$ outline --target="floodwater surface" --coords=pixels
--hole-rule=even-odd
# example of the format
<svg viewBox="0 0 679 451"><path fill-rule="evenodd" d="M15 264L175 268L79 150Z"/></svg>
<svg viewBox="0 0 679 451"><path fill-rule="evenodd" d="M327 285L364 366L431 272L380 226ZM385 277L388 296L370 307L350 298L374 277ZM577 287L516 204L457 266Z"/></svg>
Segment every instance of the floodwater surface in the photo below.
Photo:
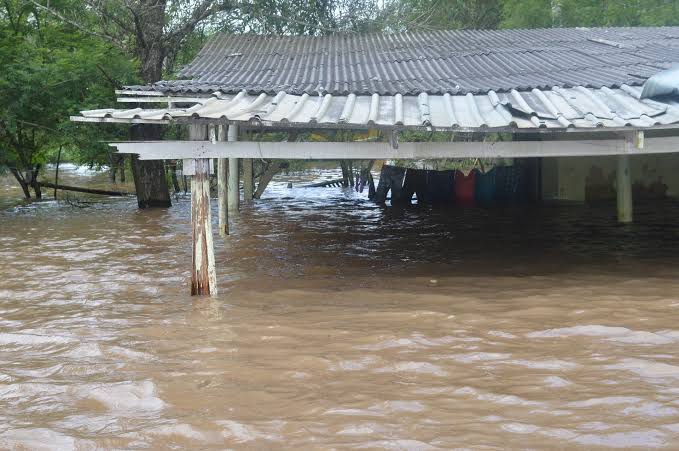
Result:
<svg viewBox="0 0 679 451"><path fill-rule="evenodd" d="M170 210L137 211L134 199L106 200L95 203L53 202L4 207L0 220L0 449L340 449L561 448L679 448L679 205L672 202L637 206L637 224L617 226L614 206L566 206L534 208L444 210L380 208L358 193L336 188L288 189L282 177L262 201L246 206L232 221L232 236L216 240L219 296L188 297L191 256L188 199L178 199Z"/></svg>

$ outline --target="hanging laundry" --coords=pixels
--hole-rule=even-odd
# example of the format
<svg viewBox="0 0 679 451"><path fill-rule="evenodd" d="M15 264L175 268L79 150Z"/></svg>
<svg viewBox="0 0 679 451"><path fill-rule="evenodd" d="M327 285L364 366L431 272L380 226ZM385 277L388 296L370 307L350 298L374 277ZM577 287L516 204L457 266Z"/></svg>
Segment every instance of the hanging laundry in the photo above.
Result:
<svg viewBox="0 0 679 451"><path fill-rule="evenodd" d="M455 196L454 171L450 170L442 171L432 171L427 172L427 202L433 204L442 204L453 203Z"/></svg>
<svg viewBox="0 0 679 451"><path fill-rule="evenodd" d="M401 198L405 204L411 203L413 194L417 195L418 204L428 203L427 182L428 171L419 169L407 169L404 183Z"/></svg>
<svg viewBox="0 0 679 451"><path fill-rule="evenodd" d="M377 189L373 200L378 203L384 203L390 190L391 192L391 200L392 206L403 202L401 201L405 172L406 172L405 168L393 166L384 165L381 171Z"/></svg>
<svg viewBox="0 0 679 451"><path fill-rule="evenodd" d="M496 168L493 168L486 173L478 172L476 176L475 197L477 205L488 206L494 203L496 198Z"/></svg>
<svg viewBox="0 0 679 451"><path fill-rule="evenodd" d="M458 205L467 206L473 206L475 202L476 175L478 171L475 169L465 176L463 172L459 170L455 171L455 197Z"/></svg>

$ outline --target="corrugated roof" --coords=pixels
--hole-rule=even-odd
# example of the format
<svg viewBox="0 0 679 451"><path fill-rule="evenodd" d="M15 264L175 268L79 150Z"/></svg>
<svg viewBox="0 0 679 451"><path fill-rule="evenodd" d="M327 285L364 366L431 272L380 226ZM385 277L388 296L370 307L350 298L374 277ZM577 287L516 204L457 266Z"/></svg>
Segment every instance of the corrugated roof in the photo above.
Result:
<svg viewBox="0 0 679 451"><path fill-rule="evenodd" d="M573 128L587 130L599 128L646 128L679 123L679 99L663 102L647 99L640 100L641 88L624 85L617 89L606 88L594 89L581 86L522 92L514 90L505 93L493 91L483 94L449 95L432 95L422 92L415 96L391 95L334 95L312 96L307 94L297 95L282 91L274 95L251 95L243 91L235 95L218 92L209 97L199 98L170 97L152 99L187 106L179 107L144 109L108 109L85 111L73 119L81 121L126 122L154 122L185 121L193 118L216 121L227 121L274 126L295 126L309 128L352 128L365 129L373 127L412 129L430 128L439 129L564 129ZM151 97L126 100L149 101Z"/></svg>
<svg viewBox="0 0 679 451"><path fill-rule="evenodd" d="M679 27L654 27L650 28L586 28L519 30L435 31L389 34L356 34L315 37L291 36L217 35L211 38L193 61L179 72L180 80L161 81L150 87L129 87L135 90L149 89L171 93L211 93L217 91L234 94L244 90L251 94L286 92L293 95L309 94L356 95L417 95L423 92L432 95L501 92L576 86L617 88L624 84L638 86L655 73L679 62Z"/></svg>

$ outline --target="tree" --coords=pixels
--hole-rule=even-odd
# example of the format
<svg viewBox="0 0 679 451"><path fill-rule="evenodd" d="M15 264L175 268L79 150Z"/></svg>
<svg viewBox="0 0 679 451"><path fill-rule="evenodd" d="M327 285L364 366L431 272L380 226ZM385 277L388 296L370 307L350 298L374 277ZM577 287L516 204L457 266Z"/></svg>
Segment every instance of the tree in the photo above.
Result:
<svg viewBox="0 0 679 451"><path fill-rule="evenodd" d="M26 198L30 198L32 188L36 198L42 197L37 178L49 151L59 147L77 148L87 141L68 121L68 117L82 107L112 100L110 84L102 72L124 79L131 71L132 66L118 51L100 41L84 35L42 13L31 4L22 1L6 0L0 5L0 60L2 67L0 82L0 165L8 168L20 185Z"/></svg>
<svg viewBox="0 0 679 451"><path fill-rule="evenodd" d="M502 28L549 28L559 21L555 16L559 11L559 7L554 0L504 0L502 7Z"/></svg>
<svg viewBox="0 0 679 451"><path fill-rule="evenodd" d="M500 0L393 0L386 5L385 10L388 14L382 20L385 24L384 29L395 31L408 31L442 29L493 29L499 26L501 15Z"/></svg>
<svg viewBox="0 0 679 451"><path fill-rule="evenodd" d="M205 25L218 14L232 10L232 4L226 0L187 0L171 2L167 0L83 0L77 3L57 3L46 1L30 0L36 7L83 32L110 42L121 50L134 56L138 63L138 76L145 85L160 81L165 73L171 73L183 45L196 29ZM171 202L162 161L141 161L133 156L132 165L139 207L169 207ZM162 139L163 128L138 125L131 128L135 138L145 140Z"/></svg>

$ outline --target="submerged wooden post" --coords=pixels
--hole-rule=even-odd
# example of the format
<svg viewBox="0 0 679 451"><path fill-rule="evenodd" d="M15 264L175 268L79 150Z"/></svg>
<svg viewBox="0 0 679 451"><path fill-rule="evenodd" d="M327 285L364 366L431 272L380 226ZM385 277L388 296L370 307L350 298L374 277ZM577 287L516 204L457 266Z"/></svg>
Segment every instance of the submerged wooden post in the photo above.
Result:
<svg viewBox="0 0 679 451"><path fill-rule="evenodd" d="M253 159L247 158L242 160L243 180L243 185L244 201L249 202L253 200L254 194L253 164Z"/></svg>
<svg viewBox="0 0 679 451"><path fill-rule="evenodd" d="M227 187L228 161L226 158L218 158L218 166L217 170L218 174L218 202L219 236L225 236L229 234L228 215L228 185ZM218 128L218 141L226 141L227 130L227 126L221 124Z"/></svg>
<svg viewBox="0 0 679 451"><path fill-rule="evenodd" d="M194 174L192 178L191 191L192 252L191 295L208 295L217 293L216 274L211 223L210 194L210 184L209 180L210 162L208 158L194 159ZM190 139L197 140L205 140L206 126L192 125L190 129Z"/></svg>
<svg viewBox="0 0 679 451"><path fill-rule="evenodd" d="M228 174L228 210L231 212L237 212L239 208L239 199L240 195L239 190L239 158L228 158L229 169ZM238 129L236 125L228 125L228 141L238 141Z"/></svg>
<svg viewBox="0 0 679 451"><path fill-rule="evenodd" d="M617 206L618 222L623 223L629 223L633 222L633 209L632 186L632 181L629 158L629 154L617 155ZM643 147L643 135L633 134L629 134L625 136L625 150L630 151L639 147Z"/></svg>

